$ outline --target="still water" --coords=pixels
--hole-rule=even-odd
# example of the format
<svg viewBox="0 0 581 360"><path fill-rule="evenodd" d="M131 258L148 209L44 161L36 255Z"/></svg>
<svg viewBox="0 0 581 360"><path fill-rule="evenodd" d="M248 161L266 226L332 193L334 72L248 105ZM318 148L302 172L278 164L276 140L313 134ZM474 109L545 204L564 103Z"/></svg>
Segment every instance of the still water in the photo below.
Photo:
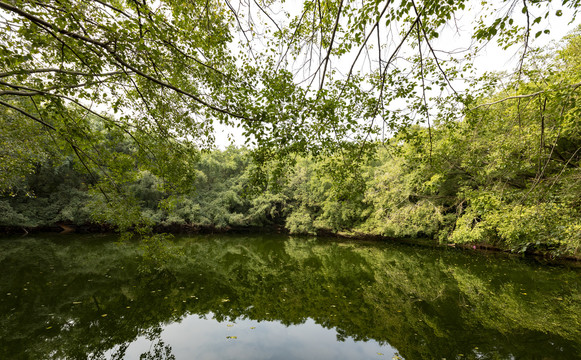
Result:
<svg viewBox="0 0 581 360"><path fill-rule="evenodd" d="M581 271L578 267L541 265L531 261L495 254L474 253L452 249L435 249L393 244L290 237L277 235L241 236L229 235L182 237L161 241L118 241L112 236L36 235L20 238L0 239L0 359L400 359L581 359Z"/></svg>

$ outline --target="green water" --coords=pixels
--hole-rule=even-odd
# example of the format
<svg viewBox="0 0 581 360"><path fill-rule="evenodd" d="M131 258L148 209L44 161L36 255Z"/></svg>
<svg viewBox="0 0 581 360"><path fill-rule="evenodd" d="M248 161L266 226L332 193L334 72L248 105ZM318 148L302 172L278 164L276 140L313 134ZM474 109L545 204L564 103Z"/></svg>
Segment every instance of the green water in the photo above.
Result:
<svg viewBox="0 0 581 360"><path fill-rule="evenodd" d="M433 249L381 243L339 241L278 236L204 236L177 238L163 248L156 243L118 242L109 236L37 235L21 238L0 239L0 359L385 359L581 359L581 269L567 266L544 266L518 258L445 249Z"/></svg>

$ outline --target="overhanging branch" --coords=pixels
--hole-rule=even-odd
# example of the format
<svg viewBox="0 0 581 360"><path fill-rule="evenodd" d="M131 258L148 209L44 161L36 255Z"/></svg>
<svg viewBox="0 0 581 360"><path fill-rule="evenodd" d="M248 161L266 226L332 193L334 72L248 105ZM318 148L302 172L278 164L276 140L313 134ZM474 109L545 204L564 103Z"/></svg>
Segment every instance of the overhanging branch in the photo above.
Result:
<svg viewBox="0 0 581 360"><path fill-rule="evenodd" d="M14 110L31 119L35 121L52 130L56 131L56 128L37 117L20 108L0 100L0 105L2 105L9 108Z"/></svg>
<svg viewBox="0 0 581 360"><path fill-rule="evenodd" d="M546 90L542 90L534 93L528 94L510 96L493 102L482 104L470 109L466 109L469 111L473 111L479 108L487 106L491 106L500 103L510 100L519 99L529 98L537 96L547 92L562 90L568 88L572 88L572 91L575 91L579 87L581 87L581 82L573 84L556 89Z"/></svg>
<svg viewBox="0 0 581 360"><path fill-rule="evenodd" d="M172 90L188 97L208 108L215 111L232 117L249 121L256 121L256 119L240 114L232 112L226 109L213 105L199 97L181 88L157 78L144 72L133 66L123 59L109 43L102 42L58 27L40 18L14 6L0 1L0 8L19 15L43 28L48 28L67 37L87 43L106 51L112 57L119 67L128 69L132 72L140 76L149 80L158 85Z"/></svg>

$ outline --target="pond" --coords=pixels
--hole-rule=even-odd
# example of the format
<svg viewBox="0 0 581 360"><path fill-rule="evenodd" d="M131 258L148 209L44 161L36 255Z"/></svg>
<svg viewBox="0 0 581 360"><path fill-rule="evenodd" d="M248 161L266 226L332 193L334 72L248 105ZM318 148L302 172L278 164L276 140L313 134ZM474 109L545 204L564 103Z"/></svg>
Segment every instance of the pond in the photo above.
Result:
<svg viewBox="0 0 581 360"><path fill-rule="evenodd" d="M36 235L20 238L3 238L0 244L0 359L480 359L581 359L581 270L575 267L542 265L532 261L502 255L384 243L291 237L280 235L224 235L177 237L169 240L121 241L110 235Z"/></svg>

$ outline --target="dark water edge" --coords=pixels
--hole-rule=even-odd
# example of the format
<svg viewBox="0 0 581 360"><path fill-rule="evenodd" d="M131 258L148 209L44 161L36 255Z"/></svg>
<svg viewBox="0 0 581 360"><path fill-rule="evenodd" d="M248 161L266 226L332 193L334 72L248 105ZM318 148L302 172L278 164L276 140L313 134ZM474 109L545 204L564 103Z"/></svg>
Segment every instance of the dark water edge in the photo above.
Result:
<svg viewBox="0 0 581 360"><path fill-rule="evenodd" d="M474 243L466 244L442 243L432 238L394 237L358 232L336 232L321 230L315 235L294 235L298 236L311 236L331 238L342 240L370 241L385 242L433 248L451 247L468 251L503 253L509 256L530 258L547 265L555 265L564 264L581 267L581 255L574 255L558 253L547 250L543 251L530 248L525 252L519 252L485 243L481 244ZM221 227L184 224L163 225L158 224L152 227L152 234L169 234L177 236L213 235L218 234L241 235L255 235L282 234L292 236L283 225L257 226L233 226ZM31 228L27 228L15 226L0 226L0 237L15 236L25 236L37 234L60 234L65 235L72 234L113 235L117 234L116 229L106 224L90 223L79 225L61 224L49 226L42 226Z"/></svg>
<svg viewBox="0 0 581 360"><path fill-rule="evenodd" d="M429 248L396 244L323 238L289 237L285 235L219 235L181 236L167 242L118 242L114 235L72 235L38 234L33 236L0 238L0 359L138 359L215 359L386 358L431 359L581 359L581 270L567 265L541 266L535 261L486 253L473 253L450 248Z"/></svg>

